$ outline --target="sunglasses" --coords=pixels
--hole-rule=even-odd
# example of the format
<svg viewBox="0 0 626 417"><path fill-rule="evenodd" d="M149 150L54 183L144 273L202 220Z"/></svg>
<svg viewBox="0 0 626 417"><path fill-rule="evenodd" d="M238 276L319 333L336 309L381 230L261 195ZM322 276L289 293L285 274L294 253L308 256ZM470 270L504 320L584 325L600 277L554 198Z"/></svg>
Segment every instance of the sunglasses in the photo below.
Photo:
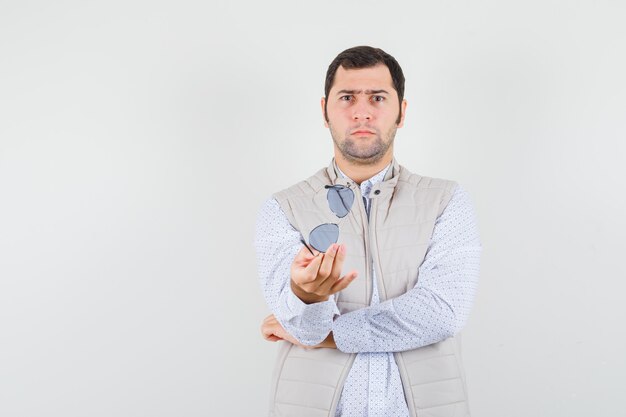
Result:
<svg viewBox="0 0 626 417"><path fill-rule="evenodd" d="M327 193L327 199L330 209L337 217L342 218L346 216L350 211L355 199L354 192L348 187L341 185L326 185ZM325 253L330 246L338 241L339 233L339 228L337 224L333 223L325 223L319 225L312 230L309 235L309 244L317 251ZM302 238L301 241L314 256L314 253Z"/></svg>

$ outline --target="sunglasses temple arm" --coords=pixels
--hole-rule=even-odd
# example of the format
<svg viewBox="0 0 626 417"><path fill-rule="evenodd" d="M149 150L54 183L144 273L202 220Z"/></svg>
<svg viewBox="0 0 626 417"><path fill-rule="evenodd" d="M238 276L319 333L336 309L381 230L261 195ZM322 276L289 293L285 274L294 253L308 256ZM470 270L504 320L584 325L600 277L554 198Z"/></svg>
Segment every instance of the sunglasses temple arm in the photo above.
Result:
<svg viewBox="0 0 626 417"><path fill-rule="evenodd" d="M301 238L300 240L303 245L308 249L311 254L311 255L315 256L315 254L313 252L304 240L304 239Z"/></svg>

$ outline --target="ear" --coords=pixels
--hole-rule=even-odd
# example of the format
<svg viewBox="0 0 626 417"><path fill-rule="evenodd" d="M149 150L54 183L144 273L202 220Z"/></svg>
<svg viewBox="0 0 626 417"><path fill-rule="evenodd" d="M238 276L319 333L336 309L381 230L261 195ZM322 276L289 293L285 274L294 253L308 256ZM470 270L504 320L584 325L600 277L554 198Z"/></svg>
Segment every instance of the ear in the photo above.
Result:
<svg viewBox="0 0 626 417"><path fill-rule="evenodd" d="M397 125L398 129L399 128L403 126L406 113L407 100L405 99L403 99L403 100L400 107L401 107L401 114L400 121Z"/></svg>
<svg viewBox="0 0 626 417"><path fill-rule="evenodd" d="M327 129L329 126L328 127L328 122L326 119L326 102L324 97L322 97L321 99L321 103L322 116L324 121L324 125Z"/></svg>

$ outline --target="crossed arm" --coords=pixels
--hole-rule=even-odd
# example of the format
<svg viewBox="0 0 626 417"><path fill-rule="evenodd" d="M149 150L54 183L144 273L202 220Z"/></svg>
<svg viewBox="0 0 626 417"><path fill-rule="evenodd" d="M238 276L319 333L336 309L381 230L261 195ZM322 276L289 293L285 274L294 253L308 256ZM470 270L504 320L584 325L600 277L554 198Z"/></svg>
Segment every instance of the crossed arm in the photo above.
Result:
<svg viewBox="0 0 626 417"><path fill-rule="evenodd" d="M339 314L331 290L325 295L315 294L310 298L303 292L293 265L305 250L299 242L300 234L291 227L276 203L267 202L257 222L257 243L260 276L266 299L273 313L262 323L262 333L267 340L285 340L304 346L337 348L345 352L387 352L407 350L437 342L453 335L461 329L466 321L473 302L478 276L481 247L472 206L466 193L458 188L444 213L437 220L429 249L419 271L419 279L415 287L399 297L345 314ZM264 221L264 216L272 216L273 222ZM342 281L337 274L333 286ZM310 274L306 283L316 282ZM317 280L324 282L324 272ZM310 269L317 267L308 263ZM287 241L289 250L284 250ZM350 284L350 278L344 287ZM334 287L326 285L326 289Z"/></svg>
<svg viewBox="0 0 626 417"><path fill-rule="evenodd" d="M266 317L262 323L261 330L264 339L270 341L275 342L280 340L284 340L304 348L329 348L336 349L337 347L334 341L332 332L330 332L326 338L321 342L315 345L310 346L304 345L292 335L288 333L278 321L273 314Z"/></svg>
<svg viewBox="0 0 626 417"><path fill-rule="evenodd" d="M291 328L294 335L307 335L299 340L287 331L273 315L267 316L262 325L262 334L268 340L286 340L292 343L313 348L338 348L345 352L392 352L413 349L443 340L457 333L466 322L472 304L479 264L475 261L460 261L455 264L450 263L444 267L437 262L437 267L432 269L433 262L424 262L420 272L420 281L415 287L399 297L371 306L338 316L334 315L332 304L325 306L320 303L304 305L296 317L285 316L285 321ZM479 248L468 246L446 254L449 263L454 259L465 259L458 254L480 252ZM461 281L456 278L462 274L467 280ZM443 296L439 295L438 290L446 294ZM319 338L324 338L318 343Z"/></svg>

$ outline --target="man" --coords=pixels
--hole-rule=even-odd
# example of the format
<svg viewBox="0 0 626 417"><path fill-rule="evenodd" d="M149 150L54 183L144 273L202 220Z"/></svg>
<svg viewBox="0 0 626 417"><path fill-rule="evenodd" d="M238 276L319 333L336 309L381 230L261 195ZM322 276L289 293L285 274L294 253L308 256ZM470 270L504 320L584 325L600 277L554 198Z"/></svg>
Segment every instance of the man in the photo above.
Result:
<svg viewBox="0 0 626 417"><path fill-rule="evenodd" d="M276 194L263 205L257 221L256 244L261 286L272 313L262 324L262 334L268 341L282 341L271 388L270 416L469 416L458 333L466 322L473 300L479 273L480 242L472 205L465 191L454 182L413 174L398 164L392 154L396 129L403 126L407 103L404 99L404 76L396 59L379 49L363 46L342 51L329 66L321 109L334 143L334 158L329 167L293 186Z"/></svg>

